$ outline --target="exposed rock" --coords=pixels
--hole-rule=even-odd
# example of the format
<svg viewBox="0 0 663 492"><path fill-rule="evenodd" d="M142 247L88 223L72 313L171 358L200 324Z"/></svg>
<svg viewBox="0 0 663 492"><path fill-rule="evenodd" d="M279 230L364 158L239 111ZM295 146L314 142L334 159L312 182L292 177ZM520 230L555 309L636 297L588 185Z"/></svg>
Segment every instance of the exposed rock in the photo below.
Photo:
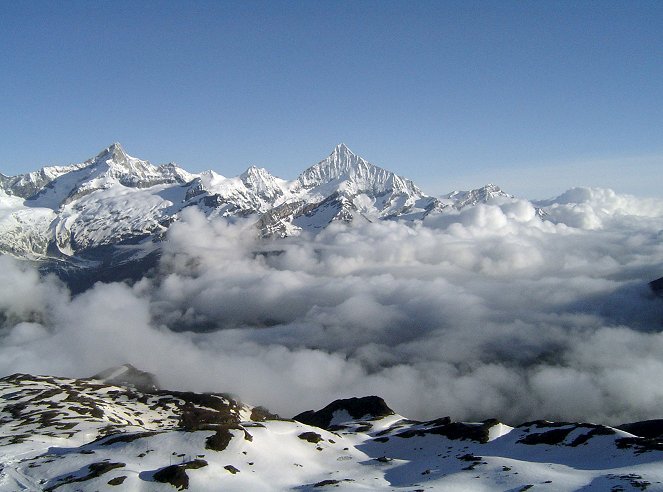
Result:
<svg viewBox="0 0 663 492"><path fill-rule="evenodd" d="M180 464L167 466L155 472L153 476L154 480L158 482L172 484L176 489L181 490L188 489L189 483L189 478L186 472L187 469L197 469L208 465L207 461L200 459L195 460Z"/></svg>
<svg viewBox="0 0 663 492"><path fill-rule="evenodd" d="M329 427L336 411L345 411L352 417L356 419L364 419L379 418L395 414L387 405L382 398L375 396L365 396L367 397L343 399L336 400L322 409L317 411L310 410L299 414L294 417L294 420L310 425L316 426L325 429Z"/></svg>
<svg viewBox="0 0 663 492"><path fill-rule="evenodd" d="M617 426L617 428L638 436L646 438L663 438L663 419L655 419L624 424Z"/></svg>
<svg viewBox="0 0 663 492"><path fill-rule="evenodd" d="M307 442L316 444L324 439L322 437L320 434L313 432L305 432L298 435L299 440L300 439L308 441Z"/></svg>

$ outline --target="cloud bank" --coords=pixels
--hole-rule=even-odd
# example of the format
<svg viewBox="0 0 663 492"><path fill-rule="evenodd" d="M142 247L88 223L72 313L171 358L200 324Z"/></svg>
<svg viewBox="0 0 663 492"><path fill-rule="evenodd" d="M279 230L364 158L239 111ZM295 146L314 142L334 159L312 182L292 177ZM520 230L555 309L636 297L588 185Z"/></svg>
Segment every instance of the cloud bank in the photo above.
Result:
<svg viewBox="0 0 663 492"><path fill-rule="evenodd" d="M101 284L74 298L55 278L41 278L26 265L0 256L0 309L2 313L0 373L33 372L86 376L124 361L158 374L165 387L206 391L229 391L254 404L262 404L285 416L310 408L318 408L338 397L379 394L399 413L421 419L446 415L466 420L496 417L513 424L533 417L615 423L661 417L663 393L655 375L663 373L663 300L651 294L646 283L663 275L663 201L625 196L604 189L574 189L543 205L549 215L541 221L533 204L523 200L503 201L436 216L415 225L388 221L333 225L316 236L272 241L257 240L251 224L209 220L193 209L186 210L181 221L171 226L157 275L134 284Z"/></svg>

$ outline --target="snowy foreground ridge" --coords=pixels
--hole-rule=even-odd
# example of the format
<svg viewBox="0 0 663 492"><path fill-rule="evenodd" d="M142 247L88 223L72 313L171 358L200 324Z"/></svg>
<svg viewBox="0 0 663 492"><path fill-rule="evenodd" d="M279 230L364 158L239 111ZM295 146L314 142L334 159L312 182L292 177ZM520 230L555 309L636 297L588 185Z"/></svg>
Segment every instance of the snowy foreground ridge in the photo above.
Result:
<svg viewBox="0 0 663 492"><path fill-rule="evenodd" d="M228 395L162 391L150 375L127 365L84 379L17 374L0 379L0 491L189 490L201 491L342 490L550 490L663 490L663 441L659 440L663 427L659 420L620 426L632 432L596 424L537 421L511 427L494 420L472 423L451 422L448 417L420 423L397 415L377 396L339 400L318 411L307 411L290 420L277 417L265 409L244 404Z"/></svg>

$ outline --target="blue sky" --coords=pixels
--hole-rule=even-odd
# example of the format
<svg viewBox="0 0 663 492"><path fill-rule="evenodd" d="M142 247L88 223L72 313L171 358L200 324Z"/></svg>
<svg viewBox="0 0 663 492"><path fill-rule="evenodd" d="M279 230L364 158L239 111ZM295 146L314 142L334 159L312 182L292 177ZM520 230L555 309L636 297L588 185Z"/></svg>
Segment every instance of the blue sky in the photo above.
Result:
<svg viewBox="0 0 663 492"><path fill-rule="evenodd" d="M48 165L81 162L116 140L132 155L158 163L174 161L192 172L212 168L227 176L236 175L253 163L287 179L326 156L339 141L372 162L412 179L431 195L494 182L513 193L532 198L550 197L576 185L612 187L615 191L659 197L663 172L663 4L658 2L458 2L450 1L120 2L0 2L0 173L15 174Z"/></svg>

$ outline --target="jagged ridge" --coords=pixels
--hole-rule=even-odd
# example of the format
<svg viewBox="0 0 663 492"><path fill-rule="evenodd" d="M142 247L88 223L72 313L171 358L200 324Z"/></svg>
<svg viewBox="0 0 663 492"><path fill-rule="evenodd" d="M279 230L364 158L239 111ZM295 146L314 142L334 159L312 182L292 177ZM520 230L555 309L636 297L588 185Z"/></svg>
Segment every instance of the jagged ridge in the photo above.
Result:
<svg viewBox="0 0 663 492"><path fill-rule="evenodd" d="M159 240L185 207L196 206L210 217L253 217L260 234L265 237L296 235L305 232L315 233L333 222L371 221L388 219L419 220L432 213L442 212L452 205L456 208L473 205L494 196L511 197L495 187L453 194L443 199L427 196L411 181L370 163L355 154L344 144L338 145L327 158L308 168L292 182L277 178L264 169L253 166L237 177L227 178L213 171L191 174L172 163L160 166L129 156L119 143L115 143L84 163L44 168L37 172L11 177L0 175L0 252L27 257L63 256L98 260L108 246Z"/></svg>

